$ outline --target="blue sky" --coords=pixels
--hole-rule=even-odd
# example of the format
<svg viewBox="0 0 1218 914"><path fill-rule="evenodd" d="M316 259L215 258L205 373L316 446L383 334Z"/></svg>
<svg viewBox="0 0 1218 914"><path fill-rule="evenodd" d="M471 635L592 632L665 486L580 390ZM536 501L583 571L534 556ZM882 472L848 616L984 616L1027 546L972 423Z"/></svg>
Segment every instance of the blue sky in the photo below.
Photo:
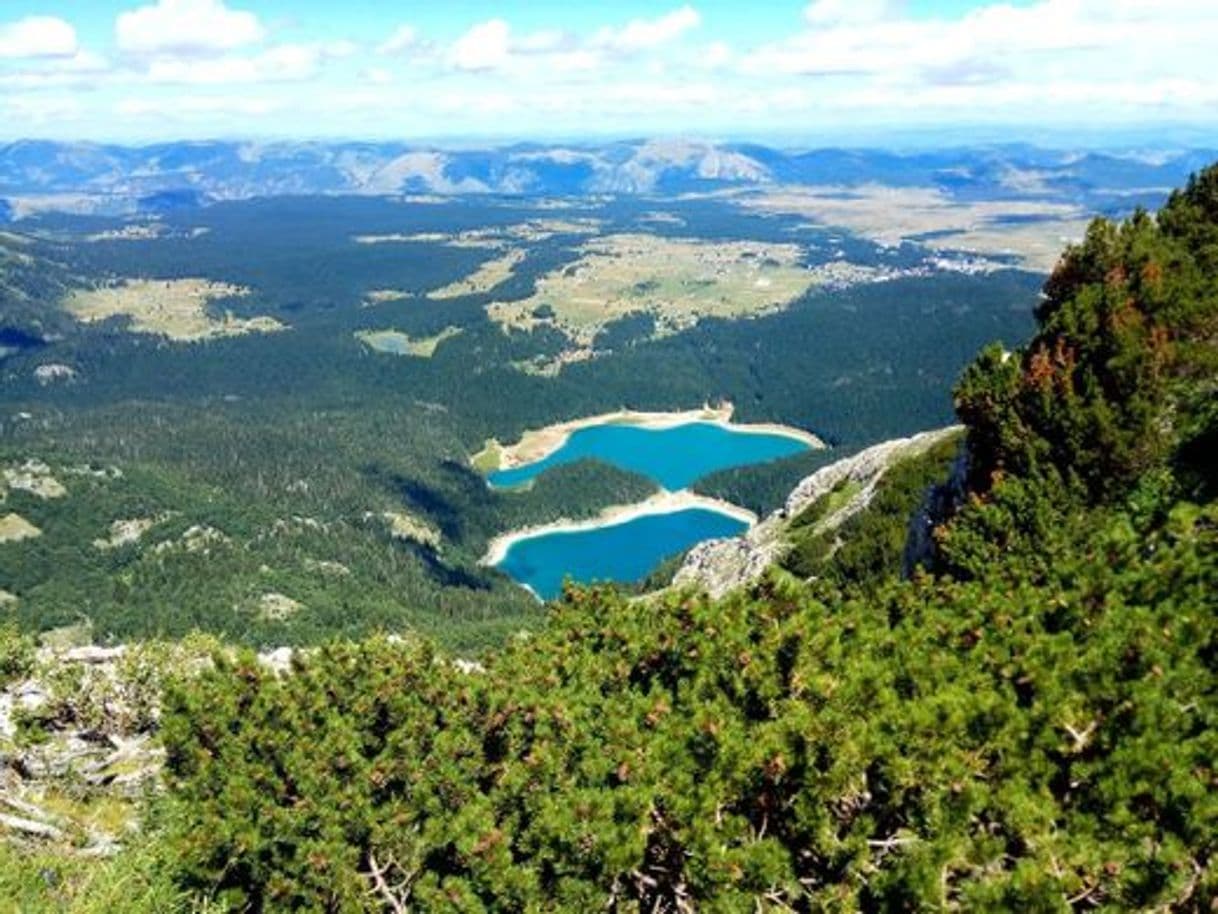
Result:
<svg viewBox="0 0 1218 914"><path fill-rule="evenodd" d="M417 2L284 0L0 0L0 138L36 136L143 142L188 137L313 137L530 139L678 134L759 139L782 136L827 140L888 133L998 131L1011 138L1057 136L1065 144L1085 132L1193 128L1204 133L1218 128L1218 85L1210 62L1218 40L1218 3L1213 0L866 0L613 2Z"/></svg>

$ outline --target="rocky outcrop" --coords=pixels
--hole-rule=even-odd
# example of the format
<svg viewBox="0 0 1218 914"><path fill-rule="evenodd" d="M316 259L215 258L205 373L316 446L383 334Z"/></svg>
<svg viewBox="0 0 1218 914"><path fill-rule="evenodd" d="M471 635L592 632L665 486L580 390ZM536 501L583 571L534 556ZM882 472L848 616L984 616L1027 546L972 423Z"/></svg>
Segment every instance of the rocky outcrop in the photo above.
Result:
<svg viewBox="0 0 1218 914"><path fill-rule="evenodd" d="M26 667L0 689L0 840L60 844L78 854L107 855L119 849L129 829L136 827L142 799L160 789L164 754L159 733L163 689L168 675L191 675L211 666L211 642L193 646L186 644L45 647L29 653L19 665L15 654L8 658L10 665ZM291 669L295 649L284 647L258 654L260 664L280 676ZM106 828L97 824L97 810L106 812Z"/></svg>
<svg viewBox="0 0 1218 914"><path fill-rule="evenodd" d="M236 649L211 639L109 646L85 644L35 648L31 639L21 651L16 641L0 645L1 674L0 683L0 839L39 845L55 843L76 854L107 855L119 850L129 830L136 828L144 799L163 788L162 772L165 754L160 737L161 706L166 683L212 668L217 651L233 657ZM299 658L309 650L285 646L257 653L257 663L276 676L291 675ZM485 669L478 661L456 658L444 661L465 675L481 675ZM386 641L406 645L414 636L387 635ZM105 810L106 827L97 825L95 812Z"/></svg>
<svg viewBox="0 0 1218 914"><path fill-rule="evenodd" d="M674 577L673 586L696 586L717 597L756 580L781 557L787 547L786 534L791 520L846 481L862 487L842 505L818 523L819 530L835 529L870 503L877 484L887 469L898 462L921 454L960 430L958 425L878 444L820 469L800 482L789 495L783 508L773 513L739 537L706 541L693 548Z"/></svg>
<svg viewBox="0 0 1218 914"><path fill-rule="evenodd" d="M155 738L160 693L146 677L144 666L124 649L84 646L58 650L45 649L29 659L28 675L0 688L0 836L7 840L59 843L81 854L106 855L119 849L128 820L118 810L134 810L147 791L155 788L164 755ZM103 827L94 813L103 808L108 811Z"/></svg>

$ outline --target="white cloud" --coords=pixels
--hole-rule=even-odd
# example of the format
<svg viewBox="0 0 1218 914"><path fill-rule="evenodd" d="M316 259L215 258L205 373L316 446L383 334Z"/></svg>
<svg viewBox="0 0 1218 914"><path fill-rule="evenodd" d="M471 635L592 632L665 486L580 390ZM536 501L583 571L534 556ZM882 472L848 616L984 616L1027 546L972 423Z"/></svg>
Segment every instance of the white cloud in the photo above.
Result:
<svg viewBox="0 0 1218 914"><path fill-rule="evenodd" d="M110 62L94 52L81 50L71 57L38 61L27 68L0 73L0 85L15 88L31 89L49 87L94 87L100 78L110 72Z"/></svg>
<svg viewBox="0 0 1218 914"><path fill-rule="evenodd" d="M661 114L668 115L692 106L718 105L725 97L716 86L705 84L672 84L647 81L626 80L589 86L550 84L534 87L526 93L507 90L487 90L482 87L468 87L444 91L425 99L426 109L442 116L509 116L521 118L539 117L549 121L584 116L593 109L599 117L614 118L621 122Z"/></svg>
<svg viewBox="0 0 1218 914"><path fill-rule="evenodd" d="M876 22L889 16L893 10L893 3L888 0L815 0L805 9L804 18L813 26L818 26L847 23Z"/></svg>
<svg viewBox="0 0 1218 914"><path fill-rule="evenodd" d="M143 55L202 55L226 52L262 40L265 31L253 12L229 9L222 0L157 0L156 4L121 13L116 20L115 35L119 49L128 53Z"/></svg>
<svg viewBox="0 0 1218 914"><path fill-rule="evenodd" d="M686 5L663 16L653 19L635 19L618 29L602 29L597 35L594 43L618 53L630 54L664 45L678 38L685 32L698 26L702 20L699 14L692 6Z"/></svg>
<svg viewBox="0 0 1218 914"><path fill-rule="evenodd" d="M825 97L819 102L828 112L879 115L886 121L915 122L950 122L965 117L980 121L1015 118L1042 125L1066 120L1075 123L1093 122L1097 115L1100 119L1134 115L1140 122L1171 112L1204 110L1218 104L1218 86L1207 80L1170 80L1097 82L1093 80L1048 81L1040 84L1015 83L981 86L961 85L920 87L910 91L894 86L871 85Z"/></svg>
<svg viewBox="0 0 1218 914"><path fill-rule="evenodd" d="M26 20L1 26L0 66L0 122L35 123L72 96L83 114L60 125L64 131L105 132L127 112L143 130L157 132L157 117L178 114L181 133L233 130L381 135L445 131L549 133L772 129L776 127L977 123L1153 122L1157 119L1218 124L1218 81L1212 77L1213 44L1218 32L1218 0L992 0L966 14L913 16L905 0L800 0L771 25L771 40L750 46L709 16L703 33L696 0L666 0L655 15L574 32L560 27L520 33L504 17L475 22L453 42L441 46L405 23L362 45L296 22L300 43L268 44L269 25L243 9L262 9L254 0L125 0L133 9L117 18L114 64L78 47L71 25L31 28Z"/></svg>
<svg viewBox="0 0 1218 914"><path fill-rule="evenodd" d="M19 95L10 94L0 99L0 105L9 117L27 124L37 125L61 123L79 118L86 107L76 95L48 95L43 92Z"/></svg>
<svg viewBox="0 0 1218 914"><path fill-rule="evenodd" d="M451 48L450 57L453 66L460 70L471 71L485 71L504 67L509 61L510 28L507 22L501 19L492 19L475 25L456 40Z"/></svg>
<svg viewBox="0 0 1218 914"><path fill-rule="evenodd" d="M618 28L602 28L589 38L582 38L570 32L557 29L543 30L521 36L515 35L506 20L495 18L474 25L454 42L448 52L448 61L453 68L466 72L509 71L517 75L528 73L541 76L592 70L604 66L609 59L651 51L671 42L699 24L701 20L696 10L686 5L658 18L633 20Z"/></svg>
<svg viewBox="0 0 1218 914"><path fill-rule="evenodd" d="M581 47L574 37L562 31L542 31L519 37L513 35L509 24L501 19L493 19L475 25L454 42L448 53L449 64L456 69L467 72L510 71L517 75L529 73L542 75L591 69L599 66L600 58L596 52Z"/></svg>
<svg viewBox="0 0 1218 914"><path fill-rule="evenodd" d="M396 55L415 48L420 44L420 37L416 28L410 25L402 24L389 37L377 47L377 52L383 55Z"/></svg>
<svg viewBox="0 0 1218 914"><path fill-rule="evenodd" d="M341 59L350 57L359 52L360 48L359 44L348 39L337 39L339 40L329 41L321 46L321 55L329 59Z"/></svg>
<svg viewBox="0 0 1218 914"><path fill-rule="evenodd" d="M757 48L743 60L743 71L753 75L845 75L904 84L907 91L927 73L940 82L957 72L963 82L1019 80L1038 82L1058 75L1119 77L1123 74L1168 75L1204 74L1218 28L1218 4L1189 0L1043 0L1020 8L1003 2L980 7L957 19L915 19L896 14L891 6L870 0L818 0L804 12L810 27L791 38ZM988 68L993 78L983 79Z"/></svg>
<svg viewBox="0 0 1218 914"><path fill-rule="evenodd" d="M719 69L727 66L736 58L732 49L726 42L716 41L706 46L697 62L700 66L707 69Z"/></svg>
<svg viewBox="0 0 1218 914"><path fill-rule="evenodd" d="M16 21L0 25L0 58L70 57L78 52L76 30L67 22L60 18L45 16L30 16Z"/></svg>
<svg viewBox="0 0 1218 914"><path fill-rule="evenodd" d="M316 46L304 45L278 45L252 57L225 56L202 59L189 59L169 57L153 59L148 65L147 76L150 82L197 85L210 85L232 83L259 83L300 81L315 76L323 51Z"/></svg>
<svg viewBox="0 0 1218 914"><path fill-rule="evenodd" d="M539 31L512 41L512 50L524 54L545 54L572 51L578 47L578 39L568 31L554 29Z"/></svg>
<svg viewBox="0 0 1218 914"><path fill-rule="evenodd" d="M268 99L241 93L241 95L170 97L134 97L121 100L114 107L115 114L125 117L154 117L158 119L178 120L205 115L227 115L264 116L279 109L280 105Z"/></svg>

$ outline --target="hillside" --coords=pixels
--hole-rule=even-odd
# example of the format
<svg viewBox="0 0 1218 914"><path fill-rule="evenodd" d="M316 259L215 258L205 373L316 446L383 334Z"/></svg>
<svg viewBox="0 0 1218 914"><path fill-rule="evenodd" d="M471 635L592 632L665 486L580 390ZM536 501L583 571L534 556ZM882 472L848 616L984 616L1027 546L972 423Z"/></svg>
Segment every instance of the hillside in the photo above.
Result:
<svg viewBox="0 0 1218 914"><path fill-rule="evenodd" d="M217 649L210 665L170 677L157 729L166 753L163 795L147 809L143 834L103 864L63 854L3 858L0 883L31 909L107 910L584 911L1211 910L1218 901L1218 484L1213 457L1218 408L1218 166L1196 176L1155 216L1140 212L1119 225L1098 220L1047 281L1034 339L1016 351L983 350L955 389L966 449L958 493L926 498L927 462L896 462L877 482L870 503L826 537L818 524L862 491L835 484L799 512L787 565L720 599L678 588L645 605L614 591L573 589L550 609L545 627L469 664L412 637L333 642L274 670L251 654ZM906 544L913 513L929 528L910 576L891 547ZM13 641L4 666L9 677L29 672L28 649Z"/></svg>

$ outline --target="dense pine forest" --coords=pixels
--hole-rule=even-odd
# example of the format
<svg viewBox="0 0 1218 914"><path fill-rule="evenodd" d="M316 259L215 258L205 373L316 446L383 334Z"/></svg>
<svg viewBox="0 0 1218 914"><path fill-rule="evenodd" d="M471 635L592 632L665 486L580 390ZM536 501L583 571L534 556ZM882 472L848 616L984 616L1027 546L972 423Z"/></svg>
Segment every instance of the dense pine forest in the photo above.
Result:
<svg viewBox="0 0 1218 914"><path fill-rule="evenodd" d="M50 501L13 489L4 503L44 535L0 549L0 582L21 600L7 612L29 632L87 623L98 641L179 636L199 628L251 645L303 644L409 626L458 651L496 645L542 618L534 599L504 575L478 564L492 537L509 529L595 514L605 506L635 502L654 489L648 480L588 464L545 473L527 495L492 492L468 462L490 436L511 442L527 429L622 408L671 410L730 400L740 421L783 421L821 434L833 449L711 475L696 488L759 512L772 510L802 476L865 445L951 421L950 382L980 345L997 338L1012 346L1029 335L1038 276L1018 268L896 276L882 283L812 288L784 311L746 320L708 319L680 333L651 340L639 317L626 317L600 334L600 357L568 365L554 378L522 372L515 363L562 349L562 335L545 328L507 332L486 317L488 302L528 297L546 271L571 264L586 236L562 234L528 243L517 271L492 289L437 301L424 292L460 278L498 251L427 242L360 244L352 238L375 234L488 232L556 216L525 198L450 199L442 205L385 198L288 197L223 203L160 214L158 237L127 237L122 219L49 214L15 223L0 244L14 259L0 273L0 393L0 464L17 467L34 458L61 475L70 495ZM600 231L801 244L809 269L843 258L862 267L899 272L920 265L928 253L913 243L888 247L789 217L757 215L717 200L618 199L567 199L563 220L597 219ZM249 295L212 304L242 317L268 314L288 330L186 343L129 331L123 317L81 324L58 304L66 291L127 277L202 278L249 288ZM355 334L386 326L419 337L459 328L429 359L372 352ZM106 551L93 547L120 518L164 518L142 540ZM406 512L440 535L439 548L393 537L381 519L386 512ZM308 608L285 620L264 619L249 608L267 590L285 594ZM205 554L165 547L195 527L218 532ZM72 378L47 383L35 374L45 364L69 367ZM369 305L369 293L394 289L404 297ZM659 205L674 222L648 221Z"/></svg>
<svg viewBox="0 0 1218 914"><path fill-rule="evenodd" d="M80 910L113 910L354 911L1206 911L1218 904L1218 474L1218 166L1195 177L1157 213L1094 223L1082 244L1068 248L1045 288L1033 338L1019 349L985 348L954 389L966 461L941 452L893 477L838 550L810 540L757 586L715 602L692 592L668 592L641 602L614 591L573 589L549 608L545 626L470 665L417 637L336 641L296 656L290 672L278 676L247 654L219 653L213 668L170 685L162 725L168 793L152 802L143 835L74 898ZM935 511L932 541L916 557L904 554L909 509ZM44 900L60 883L31 877L13 889Z"/></svg>

